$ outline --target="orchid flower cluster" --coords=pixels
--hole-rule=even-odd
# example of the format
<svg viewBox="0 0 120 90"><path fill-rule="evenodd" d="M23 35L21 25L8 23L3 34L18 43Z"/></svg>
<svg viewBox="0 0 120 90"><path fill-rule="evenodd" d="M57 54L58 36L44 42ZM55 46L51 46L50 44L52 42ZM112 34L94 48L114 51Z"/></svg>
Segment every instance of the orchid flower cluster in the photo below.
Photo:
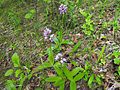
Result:
<svg viewBox="0 0 120 90"><path fill-rule="evenodd" d="M55 35L50 33L53 31L48 28L47 27L44 31L43 35L45 40L51 40L49 41L53 42L53 40L55 36Z"/></svg>
<svg viewBox="0 0 120 90"><path fill-rule="evenodd" d="M56 61L60 60L60 61L63 65L63 63L68 61L67 60L65 57L64 59L62 53L58 53L55 58Z"/></svg>

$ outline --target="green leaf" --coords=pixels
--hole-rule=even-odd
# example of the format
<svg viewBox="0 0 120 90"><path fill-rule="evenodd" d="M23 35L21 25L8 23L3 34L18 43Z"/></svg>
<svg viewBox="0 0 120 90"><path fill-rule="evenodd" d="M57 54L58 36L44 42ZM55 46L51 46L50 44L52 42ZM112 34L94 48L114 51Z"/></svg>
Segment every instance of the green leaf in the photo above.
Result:
<svg viewBox="0 0 120 90"><path fill-rule="evenodd" d="M71 75L74 76L78 73L80 73L78 72L82 69L79 67L74 68L71 72Z"/></svg>
<svg viewBox="0 0 120 90"><path fill-rule="evenodd" d="M31 13L27 13L25 16L26 19L31 19L33 16L33 14Z"/></svg>
<svg viewBox="0 0 120 90"><path fill-rule="evenodd" d="M43 0L47 3L50 3L52 1L50 0Z"/></svg>
<svg viewBox="0 0 120 90"><path fill-rule="evenodd" d="M118 73L120 76L120 65L118 68Z"/></svg>
<svg viewBox="0 0 120 90"><path fill-rule="evenodd" d="M63 40L61 44L68 44L73 45L73 42L72 42L68 40Z"/></svg>
<svg viewBox="0 0 120 90"><path fill-rule="evenodd" d="M19 75L22 71L23 70L19 69L15 71L15 77L18 77Z"/></svg>
<svg viewBox="0 0 120 90"><path fill-rule="evenodd" d="M65 75L67 78L68 79L71 81L73 80L73 77L72 77L70 72L66 66L63 66L63 71L65 74Z"/></svg>
<svg viewBox="0 0 120 90"><path fill-rule="evenodd" d="M58 39L56 38L52 39L54 40L55 44L59 45L60 43Z"/></svg>
<svg viewBox="0 0 120 90"><path fill-rule="evenodd" d="M65 83L65 81L61 78L59 79L56 81L55 80L54 86L59 86Z"/></svg>
<svg viewBox="0 0 120 90"><path fill-rule="evenodd" d="M62 42L63 38L62 34L62 30L61 29L58 33L58 39L60 43Z"/></svg>
<svg viewBox="0 0 120 90"><path fill-rule="evenodd" d="M60 85L60 90L64 90L65 84L61 84L63 85Z"/></svg>
<svg viewBox="0 0 120 90"><path fill-rule="evenodd" d="M7 72L5 74L5 76L9 76L13 74L13 69L11 69L7 70Z"/></svg>
<svg viewBox="0 0 120 90"><path fill-rule="evenodd" d="M88 70L91 66L91 64L90 63L86 61L85 64L85 70Z"/></svg>
<svg viewBox="0 0 120 90"><path fill-rule="evenodd" d="M20 81L19 85L20 85L18 88L18 90L22 90L22 88L23 84L27 77L27 76L24 75L24 73L21 73L20 76Z"/></svg>
<svg viewBox="0 0 120 90"><path fill-rule="evenodd" d="M33 9L29 11L31 12L29 13L35 14L36 13L35 9Z"/></svg>
<svg viewBox="0 0 120 90"><path fill-rule="evenodd" d="M6 89L9 90L17 90L12 80L7 80L6 85Z"/></svg>
<svg viewBox="0 0 120 90"><path fill-rule="evenodd" d="M81 41L79 41L73 48L71 53L76 52L79 47L80 47L81 43Z"/></svg>
<svg viewBox="0 0 120 90"><path fill-rule="evenodd" d="M78 81L84 77L84 72L80 72L79 74L74 77L74 81Z"/></svg>
<svg viewBox="0 0 120 90"><path fill-rule="evenodd" d="M89 87L92 83L94 79L94 74L92 74L89 79L88 82Z"/></svg>
<svg viewBox="0 0 120 90"><path fill-rule="evenodd" d="M85 17L87 17L87 14L84 10L80 9L80 13Z"/></svg>
<svg viewBox="0 0 120 90"><path fill-rule="evenodd" d="M96 76L96 81L100 86L102 82L101 81L100 77L98 76Z"/></svg>
<svg viewBox="0 0 120 90"><path fill-rule="evenodd" d="M57 81L61 79L61 77L55 76L50 76L50 77L45 79L45 81L49 82L53 82Z"/></svg>
<svg viewBox="0 0 120 90"><path fill-rule="evenodd" d="M120 59L119 58L115 58L114 61L115 64L119 65L120 63Z"/></svg>
<svg viewBox="0 0 120 90"><path fill-rule="evenodd" d="M105 44L102 48L102 50L101 50L98 58L98 62L103 56L103 54L105 50L106 45L105 47Z"/></svg>
<svg viewBox="0 0 120 90"><path fill-rule="evenodd" d="M77 62L73 60L69 62L75 66L78 66L78 62Z"/></svg>
<svg viewBox="0 0 120 90"><path fill-rule="evenodd" d="M120 56L120 52L118 51L114 51L113 54L115 57L116 58L118 58Z"/></svg>
<svg viewBox="0 0 120 90"><path fill-rule="evenodd" d="M54 68L56 72L59 76L63 76L63 72L59 67L55 66L54 67Z"/></svg>
<svg viewBox="0 0 120 90"><path fill-rule="evenodd" d="M70 83L70 90L76 90L76 82L72 81Z"/></svg>
<svg viewBox="0 0 120 90"><path fill-rule="evenodd" d="M36 70L40 70L45 69L51 67L51 64L48 62L44 62L43 64L39 65L36 69Z"/></svg>
<svg viewBox="0 0 120 90"><path fill-rule="evenodd" d="M20 66L20 62L18 61L20 61L19 57L17 53L14 53L12 57L12 62L14 65L14 67L19 67Z"/></svg>
<svg viewBox="0 0 120 90"><path fill-rule="evenodd" d="M48 51L48 59L51 65L55 64L54 63L54 59L53 52L51 48L49 48Z"/></svg>

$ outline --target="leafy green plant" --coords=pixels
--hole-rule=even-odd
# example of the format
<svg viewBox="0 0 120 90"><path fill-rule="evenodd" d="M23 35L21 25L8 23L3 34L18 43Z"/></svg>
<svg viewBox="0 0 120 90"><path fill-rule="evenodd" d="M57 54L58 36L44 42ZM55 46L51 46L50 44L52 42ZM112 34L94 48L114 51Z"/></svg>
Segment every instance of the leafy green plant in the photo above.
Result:
<svg viewBox="0 0 120 90"><path fill-rule="evenodd" d="M23 84L26 79L30 79L32 75L31 70L24 66L22 66L21 67L20 60L20 59L17 53L14 53L12 57L12 61L14 68L12 69L7 70L5 74L6 77L11 76L15 76L13 77L17 79L17 78L20 80L13 80L15 79L9 80L7 80L6 85L7 90L22 90L22 88ZM19 86L17 89L15 85L18 84ZM24 70L24 67L25 67L26 70Z"/></svg>
<svg viewBox="0 0 120 90"><path fill-rule="evenodd" d="M114 57L115 55L114 62L115 64L119 65L120 63L120 58L119 60L120 52L118 51L114 51L113 54Z"/></svg>
<svg viewBox="0 0 120 90"><path fill-rule="evenodd" d="M82 43L80 42L82 41L78 41L76 45L74 45L74 46L70 53L71 54L75 53L78 49Z"/></svg>
<svg viewBox="0 0 120 90"><path fill-rule="evenodd" d="M105 44L102 48L98 57L98 62L100 62L100 64L105 64L106 62L104 58L104 53L106 45L105 47Z"/></svg>
<svg viewBox="0 0 120 90"><path fill-rule="evenodd" d="M85 10L80 9L80 13L85 17L85 22L82 26L83 30L84 33L89 36L93 34L92 33L94 32L93 24L93 21L91 20L92 16L91 14L84 11Z"/></svg>
<svg viewBox="0 0 120 90"><path fill-rule="evenodd" d="M58 62L56 62L53 67L54 67L55 70L57 74L57 76L52 76L48 78L46 78L46 81L49 82L54 82L55 87L56 86L59 86L60 88L60 90L64 90L65 82L69 80L70 82L70 90L76 90L76 82L83 78L84 74L82 73L83 69L79 67L74 68L72 71L69 71L65 64L63 65Z"/></svg>
<svg viewBox="0 0 120 90"><path fill-rule="evenodd" d="M34 16L36 12L34 9L31 9L25 16L26 19L32 19Z"/></svg>
<svg viewBox="0 0 120 90"><path fill-rule="evenodd" d="M118 65L117 71L120 76L120 51L114 51L112 55L115 56L114 60L114 64Z"/></svg>
<svg viewBox="0 0 120 90"><path fill-rule="evenodd" d="M18 17L17 13L14 12L14 10L10 10L8 13L7 11L8 15L8 22L14 27L18 27L16 26L20 25L21 21L20 17Z"/></svg>
<svg viewBox="0 0 120 90"><path fill-rule="evenodd" d="M67 40L63 39L62 31L61 29L58 33L57 37L55 38L54 39L54 43L56 44L52 44L54 51L55 49L59 51L61 50L61 46L64 45L71 44L72 45L74 43L69 40Z"/></svg>

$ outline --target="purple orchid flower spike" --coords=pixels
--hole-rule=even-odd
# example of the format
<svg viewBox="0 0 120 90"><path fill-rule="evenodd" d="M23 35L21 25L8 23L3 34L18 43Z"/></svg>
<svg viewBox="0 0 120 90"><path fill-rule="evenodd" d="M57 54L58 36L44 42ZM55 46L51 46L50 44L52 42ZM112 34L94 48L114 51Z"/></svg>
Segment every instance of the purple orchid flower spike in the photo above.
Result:
<svg viewBox="0 0 120 90"><path fill-rule="evenodd" d="M60 14L63 14L67 12L67 6L63 4L62 3L59 7Z"/></svg>
<svg viewBox="0 0 120 90"><path fill-rule="evenodd" d="M48 38L51 33L53 31L48 28L47 27L44 31L43 35L46 41L47 38L48 40Z"/></svg>

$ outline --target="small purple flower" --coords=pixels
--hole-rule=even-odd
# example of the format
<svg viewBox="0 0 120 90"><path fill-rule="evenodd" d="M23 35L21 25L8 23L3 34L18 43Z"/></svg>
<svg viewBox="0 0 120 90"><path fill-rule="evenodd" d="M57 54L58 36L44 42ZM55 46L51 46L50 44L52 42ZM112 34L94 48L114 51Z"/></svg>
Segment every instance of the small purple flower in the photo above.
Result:
<svg viewBox="0 0 120 90"><path fill-rule="evenodd" d="M62 3L59 7L60 14L62 14L66 13L67 9L67 6L63 4Z"/></svg>
<svg viewBox="0 0 120 90"><path fill-rule="evenodd" d="M52 31L48 28L47 27L44 31L43 35L45 39L49 39L48 38Z"/></svg>

